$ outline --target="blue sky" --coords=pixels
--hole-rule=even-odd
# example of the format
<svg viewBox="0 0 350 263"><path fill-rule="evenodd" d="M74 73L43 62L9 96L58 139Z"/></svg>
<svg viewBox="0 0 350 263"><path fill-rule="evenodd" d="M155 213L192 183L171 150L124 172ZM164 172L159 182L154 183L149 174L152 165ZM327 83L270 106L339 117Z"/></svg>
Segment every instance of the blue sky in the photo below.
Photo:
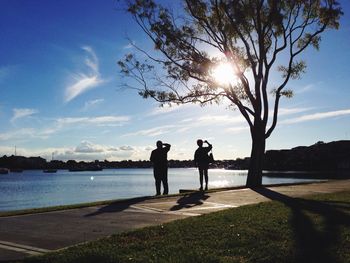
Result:
<svg viewBox="0 0 350 263"><path fill-rule="evenodd" d="M143 100L134 90L120 90L123 81L120 76L117 61L132 50L128 38L140 46L152 48L151 44L128 14L118 10L118 1L108 0L101 1L91 0L0 0L0 156L14 154L16 146L18 155L31 156L41 156L49 160L54 152L54 159L101 160L147 159L158 138L173 145L168 159L192 159L198 138L208 139L214 146L214 154L217 159L230 159L249 156L251 147L250 135L245 122L238 112L227 109L224 105L203 107L189 105L161 108L152 100ZM267 142L267 149L280 149L313 144L319 141L350 140L350 71L348 66L350 59L350 4L348 0L342 0L344 16L342 17L340 30L323 33L320 52L309 48L303 56L309 67L301 79L290 82L288 87L294 89L295 95L293 99L281 99L279 124Z"/></svg>

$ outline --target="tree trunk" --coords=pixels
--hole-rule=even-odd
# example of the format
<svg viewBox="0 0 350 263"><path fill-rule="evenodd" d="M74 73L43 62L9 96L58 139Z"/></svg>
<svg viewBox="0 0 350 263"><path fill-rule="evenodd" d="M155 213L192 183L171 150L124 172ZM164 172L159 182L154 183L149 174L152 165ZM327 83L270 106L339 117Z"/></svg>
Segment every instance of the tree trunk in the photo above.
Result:
<svg viewBox="0 0 350 263"><path fill-rule="evenodd" d="M265 145L266 141L265 136L265 131L263 128L259 128L255 126L253 131L252 134L252 147L249 166L248 174L246 184L247 187L257 187L262 185L262 172L263 162L265 150Z"/></svg>

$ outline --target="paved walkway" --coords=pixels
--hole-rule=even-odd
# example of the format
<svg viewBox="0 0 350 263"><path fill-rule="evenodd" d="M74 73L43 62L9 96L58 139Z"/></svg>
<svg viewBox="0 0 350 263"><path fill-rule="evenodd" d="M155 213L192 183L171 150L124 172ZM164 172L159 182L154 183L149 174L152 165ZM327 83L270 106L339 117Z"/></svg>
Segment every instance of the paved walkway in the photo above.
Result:
<svg viewBox="0 0 350 263"><path fill-rule="evenodd" d="M29 255L34 255L84 242L89 241L120 232L142 227L164 223L183 218L200 215L221 210L271 200L258 192L247 188L243 189L201 193L197 192L190 194L157 198L139 198L127 200L106 205L28 215L5 217L0 218L0 261L19 259ZM297 197L317 193L328 193L346 190L350 190L350 180L341 180L319 183L290 185L267 187L273 192L292 197Z"/></svg>

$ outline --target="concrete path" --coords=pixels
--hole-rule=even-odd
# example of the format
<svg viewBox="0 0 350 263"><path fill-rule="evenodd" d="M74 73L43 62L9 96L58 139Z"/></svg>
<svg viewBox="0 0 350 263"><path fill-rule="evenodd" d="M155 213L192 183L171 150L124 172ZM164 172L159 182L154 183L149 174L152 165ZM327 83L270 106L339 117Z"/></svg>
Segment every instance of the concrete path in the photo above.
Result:
<svg viewBox="0 0 350 263"><path fill-rule="evenodd" d="M133 229L164 223L183 218L200 215L221 210L271 200L258 192L247 188L243 189L200 193L191 193L183 195L154 198L137 198L102 206L97 206L68 210L26 215L5 217L0 217L0 261L20 259L30 255L43 253L87 241L93 240L113 234ZM318 193L326 193L350 190L350 180L341 180L318 183L267 187L271 191L292 197L298 197Z"/></svg>

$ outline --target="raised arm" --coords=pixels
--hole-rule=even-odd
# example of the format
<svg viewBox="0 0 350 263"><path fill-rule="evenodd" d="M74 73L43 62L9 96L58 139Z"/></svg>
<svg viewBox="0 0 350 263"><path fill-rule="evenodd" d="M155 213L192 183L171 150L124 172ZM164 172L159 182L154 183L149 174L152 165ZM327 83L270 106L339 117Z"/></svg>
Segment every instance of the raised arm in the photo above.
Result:
<svg viewBox="0 0 350 263"><path fill-rule="evenodd" d="M163 143L164 150L165 148L168 152L170 149L171 145L167 143Z"/></svg>
<svg viewBox="0 0 350 263"><path fill-rule="evenodd" d="M210 144L207 140L203 141L208 144L207 151L210 152L208 151L212 150L212 144Z"/></svg>

